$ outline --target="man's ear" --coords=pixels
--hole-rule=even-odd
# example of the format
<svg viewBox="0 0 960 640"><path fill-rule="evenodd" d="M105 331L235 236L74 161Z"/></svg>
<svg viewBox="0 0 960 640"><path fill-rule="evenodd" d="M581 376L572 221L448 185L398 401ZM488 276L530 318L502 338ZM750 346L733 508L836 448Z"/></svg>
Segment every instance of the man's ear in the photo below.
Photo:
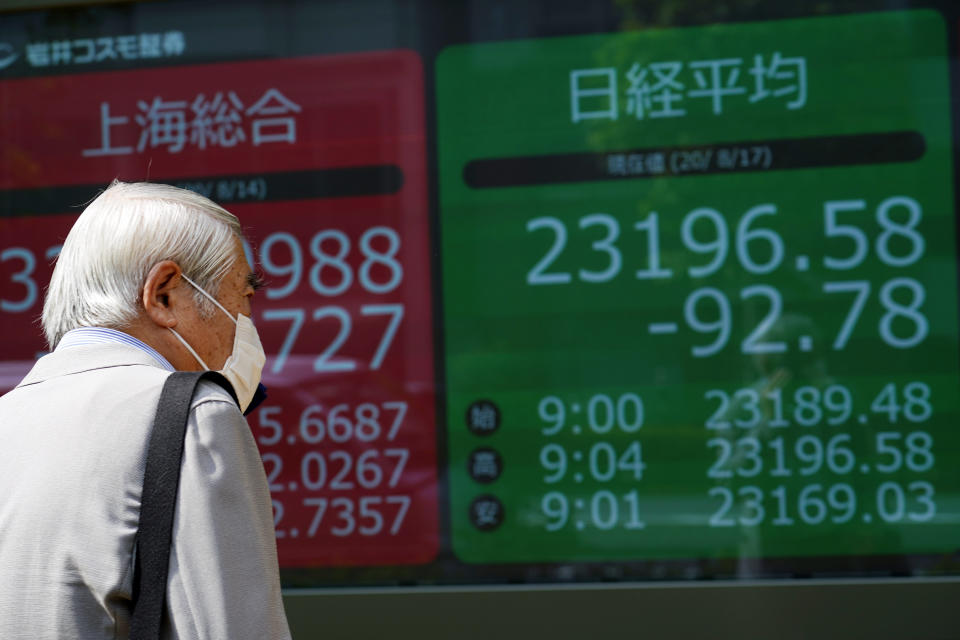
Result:
<svg viewBox="0 0 960 640"><path fill-rule="evenodd" d="M148 317L157 325L164 328L171 328L176 326L177 320L173 310L173 301L176 296L171 296L173 290L182 285L181 270L178 264L170 260L165 260L154 265L148 273L142 292L142 303Z"/></svg>

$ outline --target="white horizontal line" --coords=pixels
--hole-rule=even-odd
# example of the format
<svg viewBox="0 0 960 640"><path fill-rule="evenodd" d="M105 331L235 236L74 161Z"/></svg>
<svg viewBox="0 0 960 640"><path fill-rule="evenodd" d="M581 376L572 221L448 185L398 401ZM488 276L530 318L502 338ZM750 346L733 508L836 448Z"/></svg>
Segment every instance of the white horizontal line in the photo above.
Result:
<svg viewBox="0 0 960 640"><path fill-rule="evenodd" d="M678 327L677 323L651 323L648 327L649 334L662 334L675 333L678 331Z"/></svg>

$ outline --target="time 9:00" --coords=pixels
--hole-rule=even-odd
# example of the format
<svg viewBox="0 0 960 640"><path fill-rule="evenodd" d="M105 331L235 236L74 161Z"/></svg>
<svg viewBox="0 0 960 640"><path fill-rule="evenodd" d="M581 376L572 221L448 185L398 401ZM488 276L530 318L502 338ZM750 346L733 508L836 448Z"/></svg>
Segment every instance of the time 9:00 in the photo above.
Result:
<svg viewBox="0 0 960 640"><path fill-rule="evenodd" d="M644 425L644 408L642 398L637 394L629 392L614 398L606 394L597 394L589 398L586 407L587 426L595 433L602 434L610 432L615 426L627 433L634 433ZM545 396L538 404L538 414L542 421L549 424L541 429L542 435L551 436L560 432L566 424L568 407L573 414L579 414L582 406L575 401L567 405L558 396ZM579 426L573 425L574 434L579 432Z"/></svg>

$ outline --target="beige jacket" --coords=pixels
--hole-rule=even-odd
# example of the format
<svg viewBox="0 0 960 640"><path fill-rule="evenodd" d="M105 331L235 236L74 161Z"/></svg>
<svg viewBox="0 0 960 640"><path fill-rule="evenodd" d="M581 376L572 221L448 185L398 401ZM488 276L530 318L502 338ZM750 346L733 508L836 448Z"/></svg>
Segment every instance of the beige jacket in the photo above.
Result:
<svg viewBox="0 0 960 640"><path fill-rule="evenodd" d="M162 385L169 373L141 351L124 345L92 345L63 349L41 358L20 385L0 399L0 637L4 640L120 639L128 638L134 538L137 530L147 442ZM281 597L271 507L264 470L253 437L241 413L225 391L204 381L194 398L189 418L175 518L168 581L166 638L226 640L289 638Z"/></svg>

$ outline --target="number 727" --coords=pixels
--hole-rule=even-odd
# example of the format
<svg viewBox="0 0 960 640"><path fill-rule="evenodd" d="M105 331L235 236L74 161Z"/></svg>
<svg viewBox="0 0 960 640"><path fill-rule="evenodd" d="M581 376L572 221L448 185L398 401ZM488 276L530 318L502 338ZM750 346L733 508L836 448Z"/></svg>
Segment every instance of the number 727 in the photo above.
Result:
<svg viewBox="0 0 960 640"><path fill-rule="evenodd" d="M315 321L332 318L338 321L340 327L336 336L315 360L313 366L314 371L323 373L357 370L357 361L353 359L334 359L334 357L349 337L353 326L351 316L344 308L337 306L326 306L315 309L311 318ZM400 304L374 304L360 306L360 315L365 317L384 316L389 317L386 326L369 364L370 369L375 370L380 368L393 341L404 314L404 306ZM305 322L306 310L301 308L290 308L286 309L270 309L263 312L263 319L267 321L282 320L291 320L290 327L271 368L272 373L281 373Z"/></svg>

